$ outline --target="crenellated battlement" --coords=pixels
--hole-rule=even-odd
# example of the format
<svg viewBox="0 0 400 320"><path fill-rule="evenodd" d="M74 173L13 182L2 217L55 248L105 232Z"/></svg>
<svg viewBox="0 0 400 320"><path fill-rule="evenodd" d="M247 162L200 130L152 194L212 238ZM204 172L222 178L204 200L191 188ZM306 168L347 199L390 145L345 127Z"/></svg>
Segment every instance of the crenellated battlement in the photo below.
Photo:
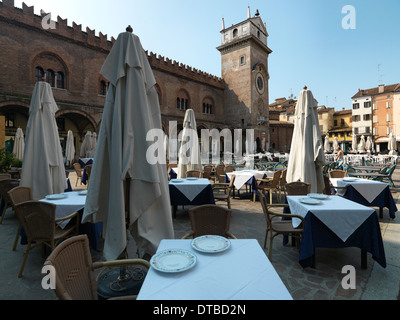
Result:
<svg viewBox="0 0 400 320"><path fill-rule="evenodd" d="M51 17L51 21L46 21L50 24L48 28L43 28L43 18L49 14L41 10L40 16L34 13L34 6L28 6L24 3L22 3L22 8L15 7L14 0L3 0L0 4L0 16L9 21L18 24L24 25L60 36L67 38L71 40L87 44L87 45L109 51L115 41L115 38L108 39L107 35L103 35L100 31L97 36L94 31L87 27L86 31L82 31L82 25L72 22L72 26L68 26L68 20L58 16L55 21L55 17ZM54 23L55 28L51 28L50 23Z"/></svg>
<svg viewBox="0 0 400 320"><path fill-rule="evenodd" d="M22 2L22 8L15 7L14 0L2 0L0 3L0 18L9 22L29 28L35 29L55 35L92 47L105 51L106 53L110 51L115 40L114 36L108 39L108 36L100 32L96 36L96 32L87 27L85 31L82 30L82 25L72 22L72 26L68 26L68 20L57 16L57 18L51 17L51 19L45 22L49 24L54 23L54 28L43 28L43 18L49 14L41 10L40 16L34 13L34 6L28 6ZM196 81L223 88L224 83L222 78L210 74L154 53L146 51L150 63L152 67L162 71L168 72Z"/></svg>
<svg viewBox="0 0 400 320"><path fill-rule="evenodd" d="M204 82L214 86L223 87L224 82L222 78L215 76L192 67L160 55L158 55L155 53L146 51L150 64L153 68L169 72L183 76L195 81Z"/></svg>

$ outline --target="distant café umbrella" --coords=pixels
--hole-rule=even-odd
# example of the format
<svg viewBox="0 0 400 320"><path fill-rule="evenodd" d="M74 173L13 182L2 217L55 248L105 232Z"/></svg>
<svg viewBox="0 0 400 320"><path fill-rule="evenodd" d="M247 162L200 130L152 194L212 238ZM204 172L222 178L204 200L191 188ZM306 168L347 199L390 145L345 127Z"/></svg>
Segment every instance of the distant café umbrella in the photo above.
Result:
<svg viewBox="0 0 400 320"><path fill-rule="evenodd" d="M18 128L16 134L13 149L13 153L16 159L18 159L23 160L24 154L25 141L24 140L24 134L21 128Z"/></svg>
<svg viewBox="0 0 400 320"><path fill-rule="evenodd" d="M202 170L200 148L198 140L196 122L194 112L192 109L188 109L186 112L183 125L182 142L179 151L178 174L178 178L186 178L186 172L190 170Z"/></svg>
<svg viewBox="0 0 400 320"><path fill-rule="evenodd" d="M372 141L370 136L368 136L367 139L365 146L365 149L367 152L371 152L372 148Z"/></svg>
<svg viewBox="0 0 400 320"><path fill-rule="evenodd" d="M358 147L358 151L361 153L365 152L366 151L365 148L366 144L364 135L362 135L360 139L360 143Z"/></svg>
<svg viewBox="0 0 400 320"><path fill-rule="evenodd" d="M73 132L70 130L69 129L67 136L66 149L65 153L66 163L67 165L71 165L74 159L75 155L75 149Z"/></svg>
<svg viewBox="0 0 400 320"><path fill-rule="evenodd" d="M313 96L312 92L306 88L300 93L295 112L295 119L293 136L287 171L287 183L298 181L306 182L311 184L311 192L316 193L322 193L324 186L324 181L322 169L325 164L325 157L318 119L317 108L317 103Z"/></svg>
<svg viewBox="0 0 400 320"><path fill-rule="evenodd" d="M327 134L326 136L325 134L324 150L325 153L329 153L330 151L329 135Z"/></svg>
<svg viewBox="0 0 400 320"><path fill-rule="evenodd" d="M97 136L96 132L93 132L92 137L92 151L94 152L96 148L97 142Z"/></svg>
<svg viewBox="0 0 400 320"><path fill-rule="evenodd" d="M395 137L391 131L388 142L389 155L395 155L397 154L396 149L397 151L397 146L396 135Z"/></svg>
<svg viewBox="0 0 400 320"><path fill-rule="evenodd" d="M333 146L333 152L336 153L338 152L337 149L339 146L339 144L337 136L334 137Z"/></svg>
<svg viewBox="0 0 400 320"><path fill-rule="evenodd" d="M20 186L31 187L33 199L38 200L45 198L46 195L57 194L64 192L67 187L67 182L62 152L55 115L58 110L58 107L54 99L51 87L47 82L37 82L34 88L29 111L29 117L27 125L23 164L21 174L21 179Z"/></svg>
<svg viewBox="0 0 400 320"><path fill-rule="evenodd" d="M82 222L103 222L105 240L103 253L106 260L113 260L125 255L127 244L127 226L132 235L138 249L139 257L146 257L154 255L161 239L174 239L174 234L166 166L160 163L152 164L147 157L147 150L155 143L147 140L147 135L153 129L162 130L160 109L157 92L154 87L156 82L145 52L138 37L129 31L119 34L100 72L110 83L106 98L100 131L99 133Z"/></svg>
<svg viewBox="0 0 400 320"><path fill-rule="evenodd" d="M81 158L85 158L88 157L89 152L92 150L92 133L91 131L87 131L87 132L81 146L80 151L80 156Z"/></svg>
<svg viewBox="0 0 400 320"><path fill-rule="evenodd" d="M353 153L357 153L357 137L353 132L352 141L352 151Z"/></svg>

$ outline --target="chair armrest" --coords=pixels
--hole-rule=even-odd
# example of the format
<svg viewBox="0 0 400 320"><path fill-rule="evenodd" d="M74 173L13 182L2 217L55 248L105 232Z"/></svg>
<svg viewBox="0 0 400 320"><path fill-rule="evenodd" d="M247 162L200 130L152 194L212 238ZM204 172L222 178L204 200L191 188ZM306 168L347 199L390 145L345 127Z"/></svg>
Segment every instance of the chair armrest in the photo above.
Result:
<svg viewBox="0 0 400 320"><path fill-rule="evenodd" d="M55 220L56 224L62 222L67 221L65 220L69 220L73 218L78 215L78 212L76 212L72 214L63 218L60 218Z"/></svg>
<svg viewBox="0 0 400 320"><path fill-rule="evenodd" d="M232 239L237 239L237 237L233 235L229 230L227 233L227 236Z"/></svg>
<svg viewBox="0 0 400 320"><path fill-rule="evenodd" d="M93 269L104 268L122 267L126 266L137 265L141 265L147 268L150 268L150 264L147 260L141 259L123 259L119 260L107 261L100 262L96 262L92 264Z"/></svg>
<svg viewBox="0 0 400 320"><path fill-rule="evenodd" d="M194 232L192 231L188 233L181 238L182 239L188 239L194 235Z"/></svg>

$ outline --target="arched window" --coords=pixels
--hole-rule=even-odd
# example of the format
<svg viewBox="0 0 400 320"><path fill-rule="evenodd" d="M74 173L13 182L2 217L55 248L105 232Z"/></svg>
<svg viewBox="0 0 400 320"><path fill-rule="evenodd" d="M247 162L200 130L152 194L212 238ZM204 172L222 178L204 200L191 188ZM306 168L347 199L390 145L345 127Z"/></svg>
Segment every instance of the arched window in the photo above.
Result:
<svg viewBox="0 0 400 320"><path fill-rule="evenodd" d="M39 67L36 67L35 70L35 80L36 82L41 81L43 81L44 76L45 72L44 72L43 68Z"/></svg>
<svg viewBox="0 0 400 320"><path fill-rule="evenodd" d="M203 114L207 114L209 115L213 114L214 110L214 103L212 99L210 98L205 98L203 102Z"/></svg>
<svg viewBox="0 0 400 320"><path fill-rule="evenodd" d="M51 87L55 87L55 74L53 70L50 69L46 71L46 82L48 82L49 83Z"/></svg>
<svg viewBox="0 0 400 320"><path fill-rule="evenodd" d="M62 72L58 72L56 77L57 79L57 88L63 89L65 88L64 85L64 73Z"/></svg>
<svg viewBox="0 0 400 320"><path fill-rule="evenodd" d="M101 95L105 96L107 93L107 85L106 81L102 80L101 79L100 86L100 95Z"/></svg>
<svg viewBox="0 0 400 320"><path fill-rule="evenodd" d="M68 89L68 68L66 64L57 54L50 52L45 51L40 53L33 59L32 64L32 80L39 81L44 81L49 83L51 87L55 88L64 89Z"/></svg>
<svg viewBox="0 0 400 320"><path fill-rule="evenodd" d="M233 38L236 38L238 35L238 29L234 29L233 32Z"/></svg>
<svg viewBox="0 0 400 320"><path fill-rule="evenodd" d="M181 89L178 93L177 102L177 109L185 111L186 110L190 108L190 101L188 93L185 90Z"/></svg>

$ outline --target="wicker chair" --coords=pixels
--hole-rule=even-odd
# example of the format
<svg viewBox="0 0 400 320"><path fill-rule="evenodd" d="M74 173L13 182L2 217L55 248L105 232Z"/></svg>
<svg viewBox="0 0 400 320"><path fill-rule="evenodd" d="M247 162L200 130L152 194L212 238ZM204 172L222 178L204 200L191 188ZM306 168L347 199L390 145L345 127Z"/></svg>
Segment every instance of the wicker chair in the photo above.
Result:
<svg viewBox="0 0 400 320"><path fill-rule="evenodd" d="M95 279L94 272L95 269L104 268L108 269L118 267L135 266L139 265L144 266L147 270L151 267L148 261L140 259L130 259L102 262L97 262L93 263L89 247L89 242L86 235L82 235L72 237L64 241L54 249L45 262L43 266L51 266L55 268L57 284L54 291L58 299L63 300L98 300L97 287L97 280ZM122 297L120 299L135 299L136 296ZM101 272L97 278L101 277Z"/></svg>
<svg viewBox="0 0 400 320"><path fill-rule="evenodd" d="M345 178L347 175L346 171L342 170L331 170L330 172L329 170L329 174L328 172L330 178Z"/></svg>
<svg viewBox="0 0 400 320"><path fill-rule="evenodd" d="M9 179L7 180L0 180L0 195L2 198L4 202L3 210L1 214L0 220L0 224L2 224L5 216L6 210L8 208L12 206L11 200L10 199L8 195L8 191L20 185L18 180Z"/></svg>
<svg viewBox="0 0 400 320"><path fill-rule="evenodd" d="M294 181L296 182L287 183L286 186L286 190L288 195L308 195L310 192L311 188L311 184L305 182L299 181Z"/></svg>
<svg viewBox="0 0 400 320"><path fill-rule="evenodd" d="M189 177L202 178L202 171L198 170L190 170L186 172L186 177Z"/></svg>
<svg viewBox="0 0 400 320"><path fill-rule="evenodd" d="M233 175L232 174L230 183L215 183L213 186L214 199L223 201L227 201L228 209L231 209L231 195L233 191L234 187L235 175Z"/></svg>
<svg viewBox="0 0 400 320"><path fill-rule="evenodd" d="M185 235L182 239L187 239L191 237L195 238L200 236L209 235L217 235L222 236L228 238L237 239L230 231L229 232L232 213L232 211L224 207L219 206L215 205L202 205L189 210L189 214L191 222L192 231Z"/></svg>
<svg viewBox="0 0 400 320"><path fill-rule="evenodd" d="M78 228L79 218L76 219L76 225L67 226L63 229L59 228L57 224L78 216L77 212L69 216L62 219L56 219L56 205L49 203L37 201L28 201L15 205L15 211L20 223L26 232L28 242L21 268L18 277L22 277L23 272L30 250L41 245L42 247L42 255L44 256L46 244L52 250L54 249L59 241L68 237L75 231L78 232Z"/></svg>
<svg viewBox="0 0 400 320"><path fill-rule="evenodd" d="M235 167L231 165L227 165L225 169L226 174L227 173L232 172L236 169L233 168Z"/></svg>
<svg viewBox="0 0 400 320"><path fill-rule="evenodd" d="M18 186L9 191L8 192L8 196L10 200L10 201L15 213L15 207L16 205L24 202L33 200L31 188L22 186ZM17 246L18 241L20 234L21 224L19 221L19 225L17 231L15 241L14 239L13 251L15 251Z"/></svg>
<svg viewBox="0 0 400 320"><path fill-rule="evenodd" d="M279 197L280 201L282 200L281 197L282 193L286 196L286 183L287 169L286 169L282 171L281 177L279 183Z"/></svg>
<svg viewBox="0 0 400 320"><path fill-rule="evenodd" d="M270 204L272 204L272 192L278 193L279 191L279 185L282 172L280 169L279 171L275 171L272 179L257 179L260 183L257 187L257 192L260 191L264 194L268 191L270 198ZM254 202L256 194L254 192L253 197Z"/></svg>
<svg viewBox="0 0 400 320"><path fill-rule="evenodd" d="M203 178L208 179L213 181L215 179L212 176L212 172L213 166L209 165L205 165L207 166L204 166L203 171Z"/></svg>
<svg viewBox="0 0 400 320"><path fill-rule="evenodd" d="M304 229L305 222L304 218L301 216L293 214L289 214L277 213L271 211L271 209L282 208L289 206L285 204L274 204L276 205L269 204L268 206L265 195L261 191L259 193L260 200L266 221L267 226L264 244L264 248L266 248L267 240L269 235L269 243L268 256L270 260L271 258L273 243L273 239L278 235L285 235L295 237L298 246ZM299 218L302 222L299 228L293 228L291 218ZM289 220L282 220L287 219Z"/></svg>
<svg viewBox="0 0 400 320"><path fill-rule="evenodd" d="M82 186L82 175L83 169L82 171L81 167L79 163L74 163L73 165L75 172L77 176L76 185L75 184L76 188L78 184L78 180Z"/></svg>
<svg viewBox="0 0 400 320"><path fill-rule="evenodd" d="M218 183L224 183L225 181L225 165L218 165L215 169L215 182Z"/></svg>
<svg viewBox="0 0 400 320"><path fill-rule="evenodd" d="M2 173L1 175L0 173L0 181L3 180L7 180L12 179L11 174L6 173Z"/></svg>
<svg viewBox="0 0 400 320"><path fill-rule="evenodd" d="M84 169L85 169L87 177L87 185L89 185L91 172L92 168L92 167L91 163L90 165L86 165Z"/></svg>

